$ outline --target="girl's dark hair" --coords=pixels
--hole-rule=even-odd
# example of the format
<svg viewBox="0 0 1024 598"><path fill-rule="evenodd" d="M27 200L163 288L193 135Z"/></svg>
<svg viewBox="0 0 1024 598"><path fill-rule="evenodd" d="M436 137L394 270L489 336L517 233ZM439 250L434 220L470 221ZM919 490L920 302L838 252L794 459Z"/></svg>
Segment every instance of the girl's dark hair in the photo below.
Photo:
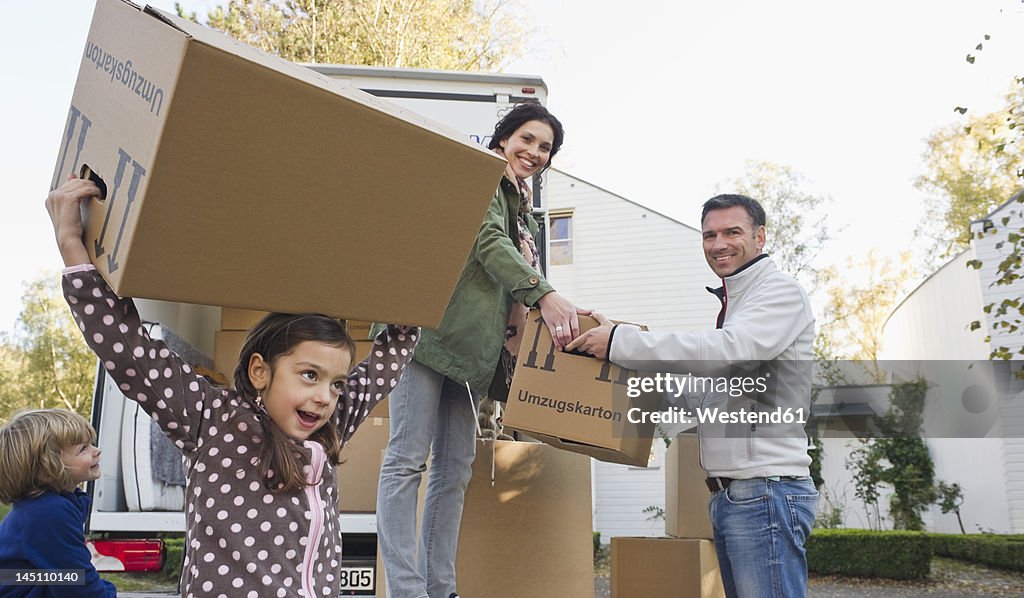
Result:
<svg viewBox="0 0 1024 598"><path fill-rule="evenodd" d="M551 165L551 161L561 148L564 137L564 130L561 122L543 106L534 102L525 102L517 105L497 123L487 147L492 150L500 147L500 143L508 139L524 124L531 121L540 121L549 125L552 129L554 137L547 164L541 169L541 173Z"/></svg>
<svg viewBox="0 0 1024 598"><path fill-rule="evenodd" d="M297 345L305 341L314 341L344 349L355 358L355 346L343 323L330 317L318 314L296 315L271 312L250 330L242 346L234 373L234 389L245 399L253 401L259 393L250 380L248 370L253 354L259 354L270 367L272 376L277 359L292 352ZM293 492L307 485L303 471L304 453L296 442L285 434L269 416L264 413L262 419L266 435L261 444L259 470L265 486L274 492ZM335 426L329 422L309 437L324 446L329 461L336 466L340 461L341 440ZM343 393L339 400L338 409L347 409L348 396Z"/></svg>

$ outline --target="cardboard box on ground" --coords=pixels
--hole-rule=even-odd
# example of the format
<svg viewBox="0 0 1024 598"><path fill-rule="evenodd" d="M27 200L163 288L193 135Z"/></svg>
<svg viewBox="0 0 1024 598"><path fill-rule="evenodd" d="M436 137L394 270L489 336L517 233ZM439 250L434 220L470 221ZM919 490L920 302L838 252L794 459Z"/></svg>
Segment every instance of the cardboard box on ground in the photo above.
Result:
<svg viewBox="0 0 1024 598"><path fill-rule="evenodd" d="M631 537L613 537L611 541L611 598L671 597L676 598L719 598L725 596L715 550L712 541L699 539Z"/></svg>
<svg viewBox="0 0 1024 598"><path fill-rule="evenodd" d="M593 598L594 586L590 460L584 456L558 450L541 443L478 440L472 478L467 490L456 565L459 594L492 598L518 598L524 596L553 596L579 598ZM377 597L387 597L382 564L378 557Z"/></svg>
<svg viewBox="0 0 1024 598"><path fill-rule="evenodd" d="M669 536L692 539L714 539L708 509L710 493L705 483L706 474L701 466L698 437L694 434L679 434L666 449L665 464L665 533Z"/></svg>
<svg viewBox="0 0 1024 598"><path fill-rule="evenodd" d="M554 447L587 455L603 461L646 467L649 461L654 433L654 425L629 423L628 409L635 406L647 411L656 410L661 398L647 393L633 400L626 397L627 380L640 374L603 360L557 351L538 309L529 314L503 420L505 427L517 430ZM581 333L598 325L592 317L579 316Z"/></svg>
<svg viewBox="0 0 1024 598"><path fill-rule="evenodd" d="M340 317L434 326L440 321L506 162L468 141L464 135L305 68L274 57L193 22L153 8L144 9L123 0L98 0L56 161L51 189L87 164L105 185L105 199L87 203L84 238L94 264L118 295L295 313L318 312Z"/></svg>

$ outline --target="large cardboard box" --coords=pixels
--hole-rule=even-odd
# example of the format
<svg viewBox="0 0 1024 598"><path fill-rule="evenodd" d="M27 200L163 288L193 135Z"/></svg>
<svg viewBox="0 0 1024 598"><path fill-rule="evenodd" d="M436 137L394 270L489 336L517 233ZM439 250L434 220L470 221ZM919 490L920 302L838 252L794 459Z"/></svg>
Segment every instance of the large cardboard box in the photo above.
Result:
<svg viewBox="0 0 1024 598"><path fill-rule="evenodd" d="M675 438L666 450L665 461L665 535L682 538L701 539L713 539L712 528L708 508L710 493L705 482L706 474L700 463L699 444L697 436L693 434L682 434Z"/></svg>
<svg viewBox="0 0 1024 598"><path fill-rule="evenodd" d="M376 511L377 491L384 451L388 442L390 427L389 419L371 416L360 426L341 452L342 463L338 466L339 508L346 513L372 513Z"/></svg>
<svg viewBox="0 0 1024 598"><path fill-rule="evenodd" d="M269 313L265 311L224 307L221 311L221 330L236 330L247 331L250 329Z"/></svg>
<svg viewBox="0 0 1024 598"><path fill-rule="evenodd" d="M319 312L339 317L438 326L506 162L468 141L464 135L305 68L267 54L186 19L149 7L143 9L124 0L98 0L56 161L51 189L87 164L105 184L105 199L87 204L84 240L97 268L119 295L292 313Z"/></svg>
<svg viewBox="0 0 1024 598"><path fill-rule="evenodd" d="M241 348L247 335L247 330L221 330L214 333L214 369L223 375L234 385L234 371L238 363Z"/></svg>
<svg viewBox="0 0 1024 598"><path fill-rule="evenodd" d="M713 542L701 539L613 537L611 541L611 598L665 597L680 598L717 598L725 596Z"/></svg>
<svg viewBox="0 0 1024 598"><path fill-rule="evenodd" d="M561 449L585 454L603 461L646 467L649 461L654 432L653 423L630 423L629 408L638 407L647 412L657 408L659 398L652 395L642 395L634 399L627 398L627 380L640 374L603 360L557 351L547 328L535 309L529 315L503 419L504 427L521 431L543 442ZM586 316L579 316L581 332L597 326L596 321Z"/></svg>
<svg viewBox="0 0 1024 598"><path fill-rule="evenodd" d="M479 440L462 520L456 566L459 593L466 596L485 596L489 598L549 597L594 598L594 584L590 460L582 456L558 450L540 443ZM382 562L378 559L377 597L387 597Z"/></svg>

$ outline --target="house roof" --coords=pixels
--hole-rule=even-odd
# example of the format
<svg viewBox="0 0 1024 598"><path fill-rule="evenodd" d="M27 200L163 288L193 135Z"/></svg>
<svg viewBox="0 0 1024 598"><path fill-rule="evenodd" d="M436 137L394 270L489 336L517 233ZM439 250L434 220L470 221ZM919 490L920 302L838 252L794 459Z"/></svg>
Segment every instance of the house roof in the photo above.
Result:
<svg viewBox="0 0 1024 598"><path fill-rule="evenodd" d="M995 208L986 215L981 218L971 221L971 224L984 222L984 221L989 219L1004 208L1014 202L1020 202L1024 203L1024 187L1022 189L1013 194L1010 198Z"/></svg>
<svg viewBox="0 0 1024 598"><path fill-rule="evenodd" d="M651 208L641 203L631 200L627 198L579 177L560 169L551 166L551 170L556 171L560 174L590 186L624 201L630 203L673 222L677 223L694 231L701 233L700 229Z"/></svg>

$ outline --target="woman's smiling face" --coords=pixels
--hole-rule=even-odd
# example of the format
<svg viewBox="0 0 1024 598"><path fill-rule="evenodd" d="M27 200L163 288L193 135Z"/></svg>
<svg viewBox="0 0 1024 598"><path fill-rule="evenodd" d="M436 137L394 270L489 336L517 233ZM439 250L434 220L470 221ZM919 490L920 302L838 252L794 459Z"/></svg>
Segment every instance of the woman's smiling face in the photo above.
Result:
<svg viewBox="0 0 1024 598"><path fill-rule="evenodd" d="M499 144L502 154L506 159L517 176L523 179L527 179L541 170L548 162L554 139L554 133L550 125L542 121L536 120L531 120L519 127L510 137Z"/></svg>

